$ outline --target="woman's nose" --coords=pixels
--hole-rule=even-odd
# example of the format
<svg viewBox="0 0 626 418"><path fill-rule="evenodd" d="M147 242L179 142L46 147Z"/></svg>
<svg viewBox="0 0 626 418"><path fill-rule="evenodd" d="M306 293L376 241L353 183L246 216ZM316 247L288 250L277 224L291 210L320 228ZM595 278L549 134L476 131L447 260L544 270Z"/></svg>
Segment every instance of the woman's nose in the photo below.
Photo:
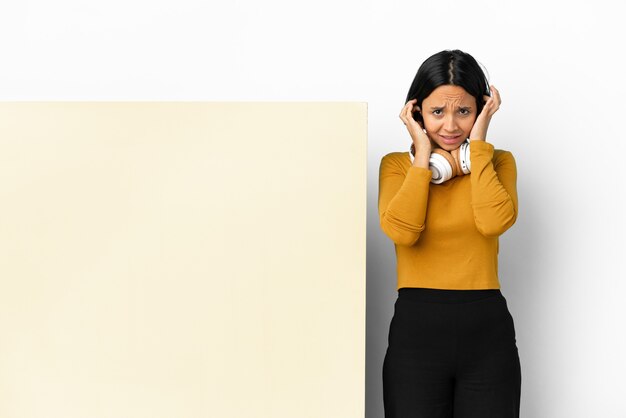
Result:
<svg viewBox="0 0 626 418"><path fill-rule="evenodd" d="M456 132L456 121L454 117L455 116L449 115L445 118L444 127L447 131L448 132Z"/></svg>

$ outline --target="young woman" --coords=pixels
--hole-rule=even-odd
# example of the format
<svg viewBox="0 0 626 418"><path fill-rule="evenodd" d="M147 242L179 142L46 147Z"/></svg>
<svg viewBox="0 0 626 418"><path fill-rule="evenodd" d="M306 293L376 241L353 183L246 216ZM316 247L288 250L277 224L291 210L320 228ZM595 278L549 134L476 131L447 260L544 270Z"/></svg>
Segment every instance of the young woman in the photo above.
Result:
<svg viewBox="0 0 626 418"><path fill-rule="evenodd" d="M380 168L379 209L381 229L394 242L397 258L397 283L398 295L389 329L388 346L383 365L383 398L386 418L508 418L519 417L521 373L513 319L501 292L498 277L498 238L515 223L518 211L515 161L511 152L495 148L486 139L490 120L501 104L499 92L494 86L489 86L484 73L473 57L459 50L445 50L430 57L419 67L400 115L413 141L409 152L391 152L383 157Z"/></svg>

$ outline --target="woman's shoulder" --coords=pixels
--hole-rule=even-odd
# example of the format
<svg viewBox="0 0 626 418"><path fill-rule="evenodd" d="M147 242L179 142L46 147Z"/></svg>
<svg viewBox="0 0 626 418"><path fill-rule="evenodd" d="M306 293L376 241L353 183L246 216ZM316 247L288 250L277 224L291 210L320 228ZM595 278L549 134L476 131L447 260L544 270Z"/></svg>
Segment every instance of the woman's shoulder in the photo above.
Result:
<svg viewBox="0 0 626 418"><path fill-rule="evenodd" d="M499 172L503 169L507 168L505 169L516 171L516 162L512 152L510 150L498 148L498 149L494 148L494 154L493 152L492 162L495 169Z"/></svg>
<svg viewBox="0 0 626 418"><path fill-rule="evenodd" d="M388 160L401 160L410 158L409 155L410 155L409 151L395 151L385 154L382 158L383 160L387 159Z"/></svg>
<svg viewBox="0 0 626 418"><path fill-rule="evenodd" d="M411 157L409 151L394 151L384 155L381 160L380 166L382 171L382 169L394 167L404 169L411 165Z"/></svg>
<svg viewBox="0 0 626 418"><path fill-rule="evenodd" d="M515 160L513 153L509 150L497 148L494 148L493 159L494 161L498 162L510 160Z"/></svg>
<svg viewBox="0 0 626 418"><path fill-rule="evenodd" d="M512 152L508 150L500 148L496 148L494 144L488 141L471 141L470 146L474 143L481 149L489 150L487 149L493 149L493 160L498 160L510 158L514 158Z"/></svg>

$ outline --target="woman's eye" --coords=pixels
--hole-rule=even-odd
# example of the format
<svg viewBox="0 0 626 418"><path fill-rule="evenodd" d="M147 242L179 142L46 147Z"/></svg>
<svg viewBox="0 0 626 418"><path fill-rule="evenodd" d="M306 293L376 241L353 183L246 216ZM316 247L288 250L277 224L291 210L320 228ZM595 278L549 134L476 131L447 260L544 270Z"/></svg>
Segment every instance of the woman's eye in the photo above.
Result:
<svg viewBox="0 0 626 418"><path fill-rule="evenodd" d="M469 115L471 112L467 109L462 109L460 110L461 114L465 115ZM442 112L442 110L441 109L437 109L432 112L432 113L438 116L439 115L442 113L435 113L438 112Z"/></svg>

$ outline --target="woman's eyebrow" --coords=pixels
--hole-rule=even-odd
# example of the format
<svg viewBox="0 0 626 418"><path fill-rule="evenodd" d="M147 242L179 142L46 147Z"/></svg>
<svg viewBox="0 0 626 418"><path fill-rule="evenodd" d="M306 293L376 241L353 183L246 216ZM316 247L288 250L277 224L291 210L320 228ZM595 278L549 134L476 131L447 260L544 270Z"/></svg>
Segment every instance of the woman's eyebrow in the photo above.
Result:
<svg viewBox="0 0 626 418"><path fill-rule="evenodd" d="M430 108L431 110L435 110L444 108L444 106L431 106ZM472 107L470 106L458 106L457 109L472 109Z"/></svg>

